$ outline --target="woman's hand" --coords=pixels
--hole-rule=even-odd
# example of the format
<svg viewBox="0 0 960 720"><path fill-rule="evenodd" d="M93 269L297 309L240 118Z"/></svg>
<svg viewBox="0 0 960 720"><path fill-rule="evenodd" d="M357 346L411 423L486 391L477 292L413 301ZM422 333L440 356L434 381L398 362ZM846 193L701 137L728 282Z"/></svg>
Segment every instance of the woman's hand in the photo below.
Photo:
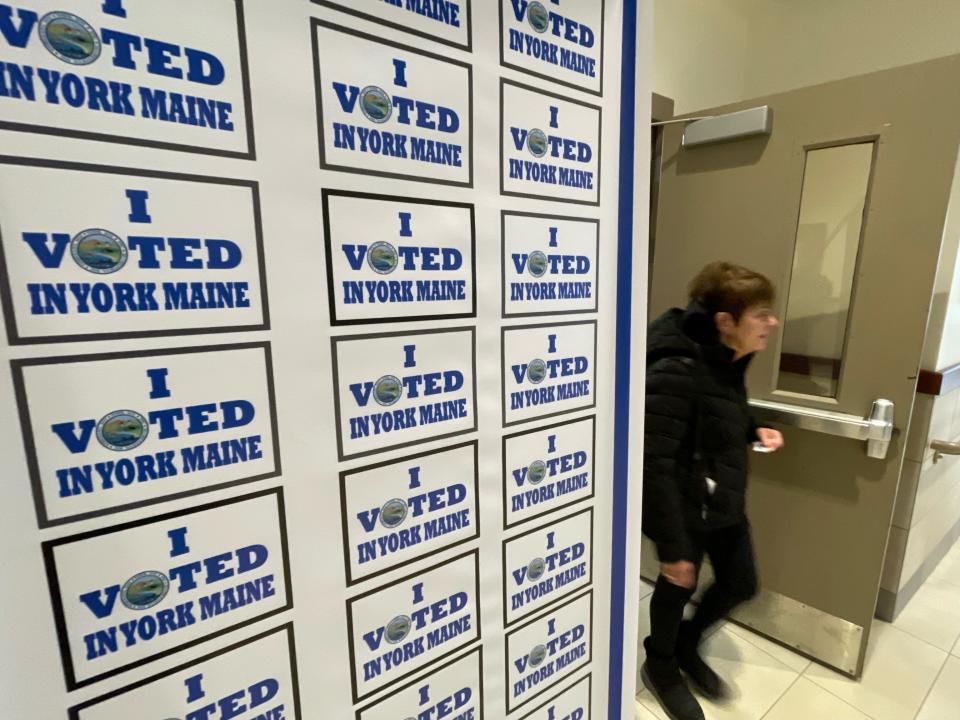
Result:
<svg viewBox="0 0 960 720"><path fill-rule="evenodd" d="M691 562L683 560L671 563L662 563L660 569L661 574L673 585L689 589L693 589L696 585L696 566Z"/></svg>
<svg viewBox="0 0 960 720"><path fill-rule="evenodd" d="M781 449L784 445L784 439L782 434L777 430L770 428L758 428L756 432L757 437L760 442L768 451L773 452Z"/></svg>

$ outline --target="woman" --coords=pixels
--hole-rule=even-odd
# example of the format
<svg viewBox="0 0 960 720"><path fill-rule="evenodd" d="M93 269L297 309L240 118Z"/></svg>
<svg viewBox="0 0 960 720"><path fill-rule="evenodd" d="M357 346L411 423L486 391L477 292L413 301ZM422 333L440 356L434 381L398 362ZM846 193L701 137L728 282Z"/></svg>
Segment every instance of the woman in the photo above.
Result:
<svg viewBox="0 0 960 720"><path fill-rule="evenodd" d="M719 261L705 267L691 283L689 308L670 310L653 323L648 335L643 504L643 532L657 544L661 571L650 603L651 635L645 640L646 656L641 678L672 720L703 720L703 712L681 677L681 669L706 697L719 701L729 695L725 684L700 656L697 649L706 630L757 592L757 578L749 525L745 513L748 446L757 443L768 452L780 449L784 440L777 430L756 427L749 410L743 376L754 353L766 348L769 336L778 323L772 309L775 293L772 283L764 276L736 265ZM704 553L709 556L716 576L691 621L683 621L684 608L693 594Z"/></svg>

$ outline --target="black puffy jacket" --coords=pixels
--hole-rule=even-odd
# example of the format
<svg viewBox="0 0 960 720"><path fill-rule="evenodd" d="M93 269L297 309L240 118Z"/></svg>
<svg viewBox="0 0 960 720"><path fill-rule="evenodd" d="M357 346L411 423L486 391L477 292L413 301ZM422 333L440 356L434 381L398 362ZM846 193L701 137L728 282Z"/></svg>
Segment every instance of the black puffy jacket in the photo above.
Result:
<svg viewBox="0 0 960 720"><path fill-rule="evenodd" d="M744 520L748 462L748 444L756 440L756 426L750 413L743 376L751 359L750 355L734 362L734 351L720 343L714 320L694 302L686 310L672 309L655 321L649 329L647 355L643 506L643 532L656 543L661 562L696 559L691 538L694 533L735 525ZM712 493L708 491L707 476L717 484Z"/></svg>

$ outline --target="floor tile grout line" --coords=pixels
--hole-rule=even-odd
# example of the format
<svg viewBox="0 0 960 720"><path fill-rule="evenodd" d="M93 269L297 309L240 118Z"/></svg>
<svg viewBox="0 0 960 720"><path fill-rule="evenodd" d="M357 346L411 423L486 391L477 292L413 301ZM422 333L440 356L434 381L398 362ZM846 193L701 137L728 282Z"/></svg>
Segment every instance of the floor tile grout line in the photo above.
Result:
<svg viewBox="0 0 960 720"><path fill-rule="evenodd" d="M927 586L930 581L934 581L948 585L951 591L960 590L960 580L954 580L936 574L936 570L926 578L907 603L903 610L912 603L920 592Z"/></svg>
<svg viewBox="0 0 960 720"><path fill-rule="evenodd" d="M731 623L725 619L720 621L719 621L705 631L703 635L703 642L705 642L722 630L727 627Z"/></svg>
<svg viewBox="0 0 960 720"><path fill-rule="evenodd" d="M840 701L849 706L858 712L869 717L865 711L835 693L817 681L815 677L806 675L806 670L801 675L814 684L819 688ZM937 672L933 683L928 690L918 709L914 715L912 720L916 720L917 716L922 709L929 695L936 683L946 664L949 659L949 652ZM808 669L815 667L820 667L813 663L812 662ZM862 678L856 681L858 683L862 683ZM934 648L941 652L940 648Z"/></svg>
<svg viewBox="0 0 960 720"><path fill-rule="evenodd" d="M656 697L655 699L645 686L641 692L637 694L637 701L643 706L647 713L653 716L656 720L660 720L660 716L653 710L643 702L639 700L639 695L644 694L651 698L657 704ZM662 711L662 707L658 709Z"/></svg>
<svg viewBox="0 0 960 720"><path fill-rule="evenodd" d="M873 716L868 715L864 710L858 707L846 699L838 695L822 685L817 683L815 679L802 673L801 676L810 682L818 688L847 706L866 717L870 720L874 720Z"/></svg>
<svg viewBox="0 0 960 720"><path fill-rule="evenodd" d="M934 579L947 584L951 586L951 588L960 588L960 582L955 581L933 573L924 580L924 582L918 590L917 593L929 580Z"/></svg>
<svg viewBox="0 0 960 720"><path fill-rule="evenodd" d="M907 603L907 607L916 597L932 580L949 586L949 590L952 591L960 590L960 579L955 580L939 575L935 571L929 575L917 589L915 593Z"/></svg>
<svg viewBox="0 0 960 720"><path fill-rule="evenodd" d="M844 698L839 696L827 688L817 683L815 679L806 675L806 671L800 672L795 671L791 668L785 666L787 670L794 672L796 676L789 686L776 698L771 706L764 713L758 720L762 720L768 716L776 707L796 684L803 678L812 684L818 689L824 692L869 720L875 720L875 718ZM934 682L913 718L915 720L917 715L922 709L932 689L944 669L941 667ZM760 651L768 655L763 649L759 648L748 641L744 640ZM647 708L646 705L637 699L650 714L655 714ZM638 695L645 693L648 694L645 687ZM809 664L812 668L813 663Z"/></svg>
<svg viewBox="0 0 960 720"><path fill-rule="evenodd" d="M751 640L749 636L756 634L746 628L740 628L730 621L724 620L717 624L707 636L711 636L728 626L741 629L743 634L737 633L735 629L730 630L731 634L742 640L780 665L785 669L796 674L793 681L763 714L760 720L766 717L792 688L803 678L811 682L818 688L870 720L875 720L861 709L817 682L815 678L807 674L811 668L820 667L817 663L807 660L808 664L803 670L799 671L787 665ZM951 657L956 657L951 650L945 650L905 629L890 623L884 623L929 647L946 654L932 683L913 717L916 720L937 683ZM794 653L799 658L806 660L802 655ZM783 648L788 652L794 652L789 648Z"/></svg>
<svg viewBox="0 0 960 720"><path fill-rule="evenodd" d="M956 646L956 642L960 639L960 634L954 639L954 643L948 651L941 647L936 645L914 633L894 623L886 623L891 627L910 636L911 637L941 652L945 652L949 655L952 651L952 648Z"/></svg>
<svg viewBox="0 0 960 720"><path fill-rule="evenodd" d="M851 707L862 714L867 715L865 711L848 701L820 683L817 680L814 676L807 675L806 669L802 675L817 687L838 700ZM815 666L812 662L811 665L807 670ZM861 683L863 679L854 682Z"/></svg>
<svg viewBox="0 0 960 720"><path fill-rule="evenodd" d="M801 679L802 675L801 673L797 673L797 675L789 686L776 698L768 709L760 716L759 720L766 718L769 714Z"/></svg>
<svg viewBox="0 0 960 720"><path fill-rule="evenodd" d="M837 700L870 720L875 719L858 707L824 687L815 681L815 679L806 675L807 670L816 665L810 660L807 667L802 671L798 671L788 666L765 650L752 642L747 638L740 635L735 635L740 639L749 644L758 651L766 655L779 664L786 670L795 674L796 676L788 687L774 700L772 705L766 710L759 720L763 720L777 705L795 685L799 682L801 678L806 679L818 688ZM721 626L731 625L733 623L725 622ZM937 675L938 679L943 668L941 667ZM644 688L637 696L641 694L647 690ZM744 629L745 633L751 633L751 631ZM786 650L791 652L788 647Z"/></svg>
<svg viewBox="0 0 960 720"><path fill-rule="evenodd" d="M917 710L913 716L913 720L917 718L923 710L926 703L949 662L950 654L948 653L943 663L934 678L934 680L921 702Z"/></svg>
<svg viewBox="0 0 960 720"><path fill-rule="evenodd" d="M775 707L798 681L802 676L802 672L795 670L787 665L767 651L756 644L746 637L731 630L729 632L742 641L748 644L755 650L766 656L779 665L785 670L794 674L795 676L792 682L785 688L781 694L774 698L770 706L759 719L765 718L770 711ZM724 620L716 629L712 634L715 634L721 630L730 627L737 627L732 621ZM750 633L749 629L744 632Z"/></svg>
<svg viewBox="0 0 960 720"><path fill-rule="evenodd" d="M756 643L750 639L750 635L760 638L763 637L746 628L742 628L731 622L726 623L732 627L743 630L744 634L742 635L731 629L732 633L758 650L766 654L774 660L782 665L787 669L797 673L803 675L808 667L813 663L810 660L788 648L782 648L808 663L806 667L802 670L797 670L787 665Z"/></svg>

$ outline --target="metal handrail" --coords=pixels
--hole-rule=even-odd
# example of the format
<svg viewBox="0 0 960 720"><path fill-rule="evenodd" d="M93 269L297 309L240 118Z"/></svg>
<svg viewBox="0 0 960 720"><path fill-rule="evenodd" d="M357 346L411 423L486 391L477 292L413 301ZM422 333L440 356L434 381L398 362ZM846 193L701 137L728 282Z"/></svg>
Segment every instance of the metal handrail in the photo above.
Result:
<svg viewBox="0 0 960 720"><path fill-rule="evenodd" d="M939 440L934 440L930 446L934 451L934 456L933 460L935 464L942 459L944 455L960 455L960 442L951 442Z"/></svg>

